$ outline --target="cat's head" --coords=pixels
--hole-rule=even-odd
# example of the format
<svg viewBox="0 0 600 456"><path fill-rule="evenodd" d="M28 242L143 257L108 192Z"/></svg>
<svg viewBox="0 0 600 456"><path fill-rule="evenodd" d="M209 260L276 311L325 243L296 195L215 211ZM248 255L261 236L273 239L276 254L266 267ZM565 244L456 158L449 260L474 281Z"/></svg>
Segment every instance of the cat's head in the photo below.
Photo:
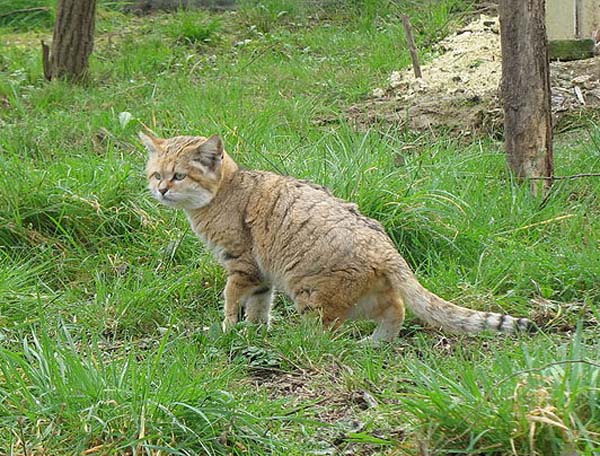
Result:
<svg viewBox="0 0 600 456"><path fill-rule="evenodd" d="M146 168L150 191L156 199L167 206L179 209L196 209L208 205L217 193L222 178L224 151L221 139L216 135L209 137L180 136L163 139L139 132L139 136L149 152L149 156Z"/></svg>

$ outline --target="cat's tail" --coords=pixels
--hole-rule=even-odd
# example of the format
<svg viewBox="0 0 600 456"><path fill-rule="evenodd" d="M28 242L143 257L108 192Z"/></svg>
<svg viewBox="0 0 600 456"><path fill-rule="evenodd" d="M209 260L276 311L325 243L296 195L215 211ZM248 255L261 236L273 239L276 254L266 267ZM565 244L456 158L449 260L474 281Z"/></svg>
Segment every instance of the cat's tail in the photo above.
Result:
<svg viewBox="0 0 600 456"><path fill-rule="evenodd" d="M422 286L413 274L403 274L398 287L398 291L402 297L406 306L425 322L434 327L440 327L447 331L458 333L474 333L486 330L492 330L506 333L525 332L536 332L537 326L527 318L517 318L510 315L478 311L458 306L439 297Z"/></svg>

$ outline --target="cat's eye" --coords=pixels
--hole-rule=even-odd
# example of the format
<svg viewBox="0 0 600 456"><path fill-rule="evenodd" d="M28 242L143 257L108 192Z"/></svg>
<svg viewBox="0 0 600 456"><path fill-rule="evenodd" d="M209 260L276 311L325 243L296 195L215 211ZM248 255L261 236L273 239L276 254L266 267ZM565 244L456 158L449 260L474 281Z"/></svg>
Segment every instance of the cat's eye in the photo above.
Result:
<svg viewBox="0 0 600 456"><path fill-rule="evenodd" d="M159 172L156 172L152 174L152 177L158 180L161 180L161 176Z"/></svg>
<svg viewBox="0 0 600 456"><path fill-rule="evenodd" d="M186 175L185 173L175 173L173 177L173 180L179 181L185 179Z"/></svg>

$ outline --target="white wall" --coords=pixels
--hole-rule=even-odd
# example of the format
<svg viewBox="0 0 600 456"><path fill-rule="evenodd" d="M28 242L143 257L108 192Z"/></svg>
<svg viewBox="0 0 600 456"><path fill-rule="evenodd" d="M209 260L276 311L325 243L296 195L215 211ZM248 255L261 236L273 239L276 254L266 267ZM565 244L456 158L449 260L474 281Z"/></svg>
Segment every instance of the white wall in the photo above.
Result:
<svg viewBox="0 0 600 456"><path fill-rule="evenodd" d="M600 29L600 0L546 0L546 23L548 39L553 40L564 39L591 38L592 31Z"/></svg>

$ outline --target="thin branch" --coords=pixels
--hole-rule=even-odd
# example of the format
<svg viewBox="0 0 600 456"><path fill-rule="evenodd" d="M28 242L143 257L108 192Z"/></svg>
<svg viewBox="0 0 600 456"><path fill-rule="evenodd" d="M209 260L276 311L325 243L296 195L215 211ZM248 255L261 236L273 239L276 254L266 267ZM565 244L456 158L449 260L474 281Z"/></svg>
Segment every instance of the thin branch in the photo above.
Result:
<svg viewBox="0 0 600 456"><path fill-rule="evenodd" d="M565 180L581 178L590 177L600 177L600 173L580 173L580 174L561 176L551 176L529 177L523 177L523 179L530 180ZM462 173L457 175L457 177L464 178L481 178L495 180L505 180L507 177L503 176L485 175L474 173Z"/></svg>
<svg viewBox="0 0 600 456"><path fill-rule="evenodd" d="M600 173L581 173L579 174L563 176L550 176L530 177L526 177L526 179L533 180L558 180L573 179L587 177L600 177Z"/></svg>
<svg viewBox="0 0 600 456"><path fill-rule="evenodd" d="M421 68L419 64L418 55L416 47L412 33L412 30L409 17L406 14L401 17L406 37L406 41L408 46L412 61L414 73L416 78L422 78Z"/></svg>
<svg viewBox="0 0 600 456"><path fill-rule="evenodd" d="M33 8L29 8L19 9L0 14L0 18L7 17L16 14L27 13L41 11L46 11L46 12L50 11L50 7L31 7Z"/></svg>

